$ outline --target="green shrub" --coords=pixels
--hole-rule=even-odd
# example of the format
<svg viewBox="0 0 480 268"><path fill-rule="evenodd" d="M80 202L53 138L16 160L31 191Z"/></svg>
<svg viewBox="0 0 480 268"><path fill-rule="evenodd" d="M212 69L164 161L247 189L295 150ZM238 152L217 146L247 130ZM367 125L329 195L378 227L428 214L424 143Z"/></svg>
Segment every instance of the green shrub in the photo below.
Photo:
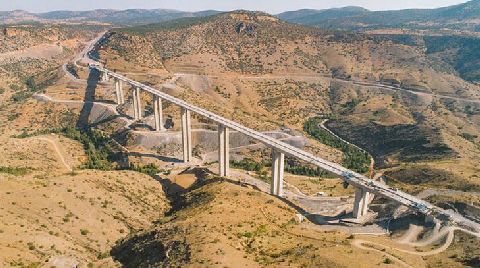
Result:
<svg viewBox="0 0 480 268"><path fill-rule="evenodd" d="M67 69L74 77L79 78L78 71L78 67L76 66L72 63L68 63L66 66Z"/></svg>
<svg viewBox="0 0 480 268"><path fill-rule="evenodd" d="M22 90L22 88L16 84L11 84L9 85L10 89L12 89L14 91L18 91Z"/></svg>
<svg viewBox="0 0 480 268"><path fill-rule="evenodd" d="M235 168L239 168L244 170L251 171L259 172L266 166L264 163L260 163L253 160L249 158L244 158L243 160L237 161L234 160L230 161L231 166Z"/></svg>
<svg viewBox="0 0 480 268"><path fill-rule="evenodd" d="M5 173L17 176L21 176L27 174L29 171L29 169L24 167L10 167L0 166L0 173Z"/></svg>
<svg viewBox="0 0 480 268"><path fill-rule="evenodd" d="M20 91L15 93L11 96L11 100L14 102L22 102L29 98L33 95L33 92L25 91Z"/></svg>
<svg viewBox="0 0 480 268"><path fill-rule="evenodd" d="M71 139L81 142L84 148L87 155L87 162L82 165L83 168L90 169L110 170L114 169L113 160L117 157L113 149L110 144L110 138L103 136L100 132L90 129L86 129L80 130L73 127L66 127L61 130L62 134Z"/></svg>
<svg viewBox="0 0 480 268"><path fill-rule="evenodd" d="M370 156L365 152L356 147L346 143L334 136L329 132L322 128L320 125L323 119L319 117L314 117L307 120L304 124L304 131L315 139L328 146L336 148L340 150L344 153L344 158L343 165L348 168L360 173L364 173L368 171L370 162Z"/></svg>
<svg viewBox="0 0 480 268"><path fill-rule="evenodd" d="M479 138L477 137L479 136L468 133L462 133L461 136L465 139L472 142L475 140L473 139Z"/></svg>
<svg viewBox="0 0 480 268"><path fill-rule="evenodd" d="M332 175L331 173L324 170L318 167L313 166L309 165L308 166L304 165L302 165L298 159L291 157L286 156L285 161L285 171L292 174L305 176L312 177L331 177Z"/></svg>
<svg viewBox="0 0 480 268"><path fill-rule="evenodd" d="M146 174L152 177L161 172L161 170L156 165L152 163L142 166L138 165L134 165L132 162L130 165L130 169L138 172Z"/></svg>

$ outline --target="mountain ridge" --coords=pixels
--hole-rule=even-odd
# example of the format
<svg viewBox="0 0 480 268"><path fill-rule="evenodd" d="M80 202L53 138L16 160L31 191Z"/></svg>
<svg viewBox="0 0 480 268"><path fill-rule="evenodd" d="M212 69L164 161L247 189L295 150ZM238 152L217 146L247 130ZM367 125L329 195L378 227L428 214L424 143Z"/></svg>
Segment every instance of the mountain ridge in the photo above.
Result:
<svg viewBox="0 0 480 268"><path fill-rule="evenodd" d="M455 5L430 9L411 9L372 11L359 6L349 6L325 9L302 9L282 12L274 15L280 19L295 23L326 28L346 30L354 30L366 28L401 26L414 26L419 27L427 22L443 23L462 22L480 19L480 0L472 0L467 2ZM46 22L62 20L77 21L93 21L121 25L135 25L156 23L186 17L202 17L229 11L205 10L192 12L172 9L159 9L99 9L79 11L60 10L38 13L21 10L5 11L0 11L0 23L7 24L29 21L35 21ZM473 29L478 30L478 22L469 23L474 25Z"/></svg>
<svg viewBox="0 0 480 268"><path fill-rule="evenodd" d="M171 9L127 9L123 10L111 9L94 9L96 10L79 11L59 10L41 13L32 13L24 10L4 11L0 11L0 23L8 24L28 21L53 22L61 20L74 21L93 21L121 25L131 25L157 23L170 20L187 17L201 17L221 13L221 11L213 10L206 10L195 12L189 12Z"/></svg>
<svg viewBox="0 0 480 268"><path fill-rule="evenodd" d="M355 9L351 10L347 9L304 10L284 12L276 15L281 19L291 22L313 26L346 30L355 30L367 28L410 26L420 27L427 22L446 24L456 20L458 22L462 22L480 18L480 0L473 0L461 4L438 8L430 9L409 9L378 11L374 11ZM478 22L473 24L479 24Z"/></svg>

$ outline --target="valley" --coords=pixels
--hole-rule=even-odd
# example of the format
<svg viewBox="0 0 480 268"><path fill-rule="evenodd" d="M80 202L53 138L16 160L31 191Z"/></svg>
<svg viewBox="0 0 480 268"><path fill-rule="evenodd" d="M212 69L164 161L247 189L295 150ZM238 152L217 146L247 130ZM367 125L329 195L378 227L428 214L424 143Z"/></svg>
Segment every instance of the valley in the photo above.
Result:
<svg viewBox="0 0 480 268"><path fill-rule="evenodd" d="M367 33L340 32L291 24L262 12L235 11L203 17L182 19L162 23L110 29L99 23L87 30L74 25L62 26L51 36L17 26L8 26L18 35L5 37L10 47L0 54L0 152L0 203L0 264L7 267L178 267L350 267L353 262L359 267L451 267L476 266L479 261L477 232L426 217L377 195L369 206L369 215L360 224L352 219L355 197L354 184L347 187L341 177L286 154L283 198L271 194L272 168L270 146L234 130L230 130L230 175L218 176L218 124L213 120L192 113L192 160L185 164L182 137L182 110L171 102L163 101L162 131L155 131L154 100L145 90L139 93L140 116L134 109L135 96L128 84L123 84L125 103L118 103L113 77L107 82L97 69L87 67L96 61L114 74L122 75L259 132L273 141L281 141L321 158L347 167L364 176L380 178L389 186L422 198L444 209L453 211L478 224L480 140L480 85L452 71L440 69L427 52L416 46L373 38ZM376 160L372 170L370 156Z"/></svg>

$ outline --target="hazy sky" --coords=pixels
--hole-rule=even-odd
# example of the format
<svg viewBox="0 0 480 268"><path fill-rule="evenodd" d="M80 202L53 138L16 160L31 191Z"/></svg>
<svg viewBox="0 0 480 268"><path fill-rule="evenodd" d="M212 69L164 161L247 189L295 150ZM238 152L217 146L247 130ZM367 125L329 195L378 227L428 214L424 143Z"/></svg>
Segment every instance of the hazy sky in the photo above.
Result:
<svg viewBox="0 0 480 268"><path fill-rule="evenodd" d="M466 0L355 0L253 0L0 0L0 10L4 11L9 10L20 9L35 12L41 12L55 10L88 10L102 8L122 9L135 8L160 8L175 9L187 11L194 11L210 9L222 10L224 11L238 9L258 10L273 13L277 13L288 10L295 10L305 8L321 9L326 8L347 6L351 5L360 6L373 10L399 9L412 8L431 8L451 5L466 2Z"/></svg>

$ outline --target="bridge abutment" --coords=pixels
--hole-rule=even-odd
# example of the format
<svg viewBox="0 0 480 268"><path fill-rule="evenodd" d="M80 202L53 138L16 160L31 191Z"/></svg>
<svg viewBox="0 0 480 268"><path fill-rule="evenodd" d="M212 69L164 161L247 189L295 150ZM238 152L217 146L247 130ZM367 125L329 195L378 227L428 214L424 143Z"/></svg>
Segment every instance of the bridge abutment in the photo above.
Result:
<svg viewBox="0 0 480 268"><path fill-rule="evenodd" d="M186 163L191 161L192 159L192 143L191 122L191 113L189 110L182 107L181 110L182 132L183 155L183 161Z"/></svg>
<svg viewBox="0 0 480 268"><path fill-rule="evenodd" d="M223 125L219 123L218 127L219 155L218 159L219 165L219 175L225 177L229 175L229 129Z"/></svg>
<svg viewBox="0 0 480 268"><path fill-rule="evenodd" d="M274 149L272 149L272 173L271 190L271 194L274 195L279 196L283 196L283 191L284 169L284 153L278 151Z"/></svg>

